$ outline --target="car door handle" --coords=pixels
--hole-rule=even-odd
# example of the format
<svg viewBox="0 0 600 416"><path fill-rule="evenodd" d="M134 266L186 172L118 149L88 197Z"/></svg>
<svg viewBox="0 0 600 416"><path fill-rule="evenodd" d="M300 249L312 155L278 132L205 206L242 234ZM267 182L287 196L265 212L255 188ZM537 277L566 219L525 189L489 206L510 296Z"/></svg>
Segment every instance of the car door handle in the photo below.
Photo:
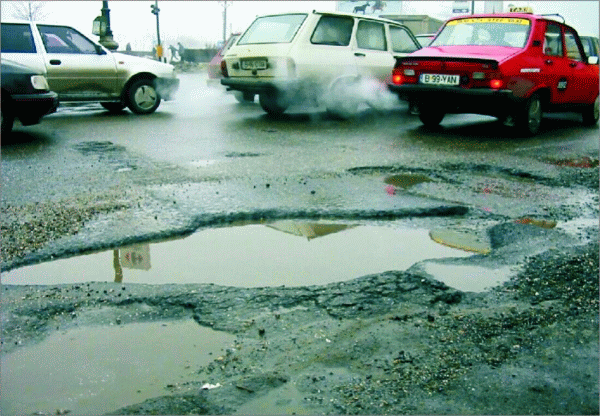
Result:
<svg viewBox="0 0 600 416"><path fill-rule="evenodd" d="M359 57L363 57L367 56L363 53L357 52L353 54L356 56Z"/></svg>
<svg viewBox="0 0 600 416"><path fill-rule="evenodd" d="M553 61L548 59L549 60L545 60L545 64L550 65L554 64L553 63Z"/></svg>
<svg viewBox="0 0 600 416"><path fill-rule="evenodd" d="M50 61L50 65L60 65L61 63L61 61L57 59L51 59Z"/></svg>

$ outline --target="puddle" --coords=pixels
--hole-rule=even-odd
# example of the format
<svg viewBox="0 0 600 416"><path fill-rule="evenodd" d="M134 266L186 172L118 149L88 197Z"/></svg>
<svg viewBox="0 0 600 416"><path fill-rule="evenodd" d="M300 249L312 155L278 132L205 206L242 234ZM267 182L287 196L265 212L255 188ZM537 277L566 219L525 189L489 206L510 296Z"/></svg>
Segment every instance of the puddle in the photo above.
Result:
<svg viewBox="0 0 600 416"><path fill-rule="evenodd" d="M2 284L58 284L96 281L157 284L182 283L212 283L220 285L242 287L319 285L348 280L370 274L393 270L405 270L417 262L428 259L471 256L472 254L436 243L430 238L428 229L397 228L382 226L293 221L279 221L266 225L258 224L202 230L182 239L134 246L28 266L3 273Z"/></svg>
<svg viewBox="0 0 600 416"><path fill-rule="evenodd" d="M207 365L222 353L234 341L235 336L199 326L193 321L136 323L120 326L88 327L53 333L41 343L23 348L2 356L1 365L2 393L0 401L2 415L60 414L73 413L90 415L104 414L124 406L141 402L149 398L168 394L171 388L192 380L199 367Z"/></svg>
<svg viewBox="0 0 600 416"><path fill-rule="evenodd" d="M424 175L416 174L398 174L396 175L389 176L384 179L384 183L397 187L405 189L416 185L420 183L430 182L434 181L429 177Z"/></svg>
<svg viewBox="0 0 600 416"><path fill-rule="evenodd" d="M509 266L500 268L492 269L476 266L451 265L429 262L424 265L424 271L433 277L434 279L442 281L447 285L466 292L482 292L492 287L497 286L509 280L515 273L514 268Z"/></svg>

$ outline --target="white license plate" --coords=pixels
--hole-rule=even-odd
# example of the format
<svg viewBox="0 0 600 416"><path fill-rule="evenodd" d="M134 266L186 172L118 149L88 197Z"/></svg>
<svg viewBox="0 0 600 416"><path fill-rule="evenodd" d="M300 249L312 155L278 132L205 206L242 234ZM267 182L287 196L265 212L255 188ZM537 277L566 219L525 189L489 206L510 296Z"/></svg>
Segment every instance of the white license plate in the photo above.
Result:
<svg viewBox="0 0 600 416"><path fill-rule="evenodd" d="M420 83L424 84L435 85L459 85L460 79L459 75L434 74L421 74L420 79Z"/></svg>
<svg viewBox="0 0 600 416"><path fill-rule="evenodd" d="M241 61L241 63L242 69L247 70L262 70L267 68L267 64L266 60L262 59L264 60L253 60Z"/></svg>

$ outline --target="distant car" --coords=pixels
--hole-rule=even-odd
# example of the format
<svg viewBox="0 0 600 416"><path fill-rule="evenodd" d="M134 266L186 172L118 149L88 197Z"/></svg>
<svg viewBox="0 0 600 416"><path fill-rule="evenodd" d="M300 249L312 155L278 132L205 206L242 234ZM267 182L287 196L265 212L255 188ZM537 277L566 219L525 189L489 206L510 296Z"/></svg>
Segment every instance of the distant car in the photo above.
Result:
<svg viewBox="0 0 600 416"><path fill-rule="evenodd" d="M39 123L42 117L56 111L59 103L56 93L50 91L45 77L35 70L3 58L1 62L1 71L0 75L1 85L1 135L10 133L13 127L14 120L17 119L25 126Z"/></svg>
<svg viewBox="0 0 600 416"><path fill-rule="evenodd" d="M540 128L543 112L579 112L585 125L596 125L599 117L599 78L598 57L587 57L576 30L562 22L529 13L506 13L456 17L447 21L430 46L398 60L393 71L391 90L397 92L401 98L418 105L420 120L427 126L438 126L446 113L470 113L496 116L507 125L516 127L525 135L535 135Z"/></svg>
<svg viewBox="0 0 600 416"><path fill-rule="evenodd" d="M580 36L580 39L583 45L584 51L587 56L594 56L599 57L599 40L597 37L587 36Z"/></svg>
<svg viewBox="0 0 600 416"><path fill-rule="evenodd" d="M368 82L375 94L383 90L387 92L387 83L396 58L417 50L420 46L412 33L406 26L394 21L374 17L341 13L312 11L259 16L226 53L222 61L223 76L221 83L231 89L247 94L258 94L261 107L269 114L275 116L282 114L295 103L324 104L330 113L343 118L353 115L361 102L370 102L361 96L363 86Z"/></svg>
<svg viewBox="0 0 600 416"><path fill-rule="evenodd" d="M241 33L235 33L230 35L227 41L223 47L210 61L207 68L208 75L207 86L223 88L220 81L222 78L221 62L225 54L230 47L235 44ZM255 98L255 94L251 93L243 93L240 91L233 91L235 98L240 102L253 102Z"/></svg>
<svg viewBox="0 0 600 416"><path fill-rule="evenodd" d="M111 52L90 40L72 27L67 26L25 21L1 21L1 47L2 59L9 59L35 69L45 76L51 90L58 94L60 102L98 102L110 111L120 111L127 106L135 114L149 114L154 112L163 100L172 99L179 86L179 81L176 77L173 65L134 56Z"/></svg>
<svg viewBox="0 0 600 416"><path fill-rule="evenodd" d="M416 37L422 47L424 47L428 46L435 37L435 34L419 34L414 36Z"/></svg>

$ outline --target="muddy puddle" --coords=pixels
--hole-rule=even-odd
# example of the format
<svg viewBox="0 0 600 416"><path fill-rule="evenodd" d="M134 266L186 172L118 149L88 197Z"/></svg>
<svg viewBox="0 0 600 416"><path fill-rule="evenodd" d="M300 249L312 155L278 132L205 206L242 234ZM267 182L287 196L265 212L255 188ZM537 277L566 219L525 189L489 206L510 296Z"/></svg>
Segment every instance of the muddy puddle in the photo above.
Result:
<svg viewBox="0 0 600 416"><path fill-rule="evenodd" d="M65 414L103 414L124 406L140 402L149 398L164 395L195 380L197 370L222 355L235 339L233 335L203 327L191 320L186 321L138 323L121 325L77 328L53 333L41 343L21 348L9 354L3 354L1 363L2 395L0 401L2 415Z"/></svg>
<svg viewBox="0 0 600 416"><path fill-rule="evenodd" d="M405 270L417 262L427 259L471 256L472 253L439 244L432 240L427 229L400 228L389 226L311 222L285 220L271 223L207 229L195 233L185 238L148 244L142 244L28 266L3 273L2 284L55 284L88 282L92 281L153 284L186 283L212 283L221 285L243 287L320 285L352 279L366 275L391 270ZM457 284L457 289L469 290L468 286Z"/></svg>

